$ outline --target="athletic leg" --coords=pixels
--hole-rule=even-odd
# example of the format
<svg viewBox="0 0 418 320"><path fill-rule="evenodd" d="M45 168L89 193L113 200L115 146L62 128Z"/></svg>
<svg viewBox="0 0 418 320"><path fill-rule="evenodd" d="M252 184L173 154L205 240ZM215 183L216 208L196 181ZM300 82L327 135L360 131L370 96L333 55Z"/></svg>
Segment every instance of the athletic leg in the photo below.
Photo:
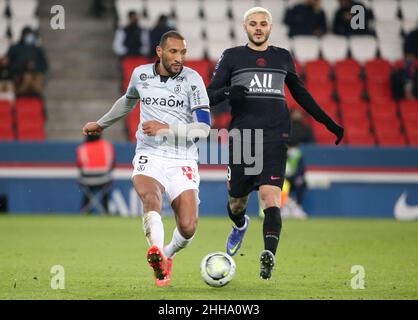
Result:
<svg viewBox="0 0 418 320"><path fill-rule="evenodd" d="M234 223L232 231L229 236L227 241L226 250L229 255L232 256L236 254L240 248L246 231L248 229L250 218L245 214L248 201L248 195L240 198L235 198L230 196L228 201L227 208L228 214L230 218Z"/></svg>
<svg viewBox="0 0 418 320"><path fill-rule="evenodd" d="M191 189L183 192L172 201L171 205L174 211L176 221L176 225L171 242L164 248L164 250L166 257L171 258L179 251L190 244L196 231L198 220L198 203L197 190Z"/></svg>
<svg viewBox="0 0 418 320"><path fill-rule="evenodd" d="M261 278L268 279L271 277L271 273L275 263L275 256L279 242L282 225L280 210L281 204L281 190L278 186L270 185L263 185L259 187L260 193L260 197L262 201L264 214L263 231L264 249L260 256L261 269L260 274Z"/></svg>
<svg viewBox="0 0 418 320"><path fill-rule="evenodd" d="M144 210L143 223L144 232L150 247L147 253L147 261L154 270L155 282L156 286L165 286L166 269L166 259L163 254L164 234L164 227L162 222L160 213L162 208L162 195L164 188L158 181L148 176L142 175L135 175L133 178L133 182L135 189L142 201Z"/></svg>

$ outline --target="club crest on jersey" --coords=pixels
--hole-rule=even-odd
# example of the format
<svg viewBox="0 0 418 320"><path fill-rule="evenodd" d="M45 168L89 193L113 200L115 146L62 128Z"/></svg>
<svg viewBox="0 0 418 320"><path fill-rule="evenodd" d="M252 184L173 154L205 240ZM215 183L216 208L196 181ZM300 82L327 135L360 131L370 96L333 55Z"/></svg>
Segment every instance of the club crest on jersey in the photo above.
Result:
<svg viewBox="0 0 418 320"><path fill-rule="evenodd" d="M179 84L175 86L174 91L176 94L179 94L181 90L181 85Z"/></svg>
<svg viewBox="0 0 418 320"><path fill-rule="evenodd" d="M185 167L182 167L183 175L186 176L189 180L193 180L194 182L195 175L194 171L191 167L187 166L183 166Z"/></svg>
<svg viewBox="0 0 418 320"><path fill-rule="evenodd" d="M267 64L266 60L262 58L258 58L256 61L256 65L260 67L265 67Z"/></svg>

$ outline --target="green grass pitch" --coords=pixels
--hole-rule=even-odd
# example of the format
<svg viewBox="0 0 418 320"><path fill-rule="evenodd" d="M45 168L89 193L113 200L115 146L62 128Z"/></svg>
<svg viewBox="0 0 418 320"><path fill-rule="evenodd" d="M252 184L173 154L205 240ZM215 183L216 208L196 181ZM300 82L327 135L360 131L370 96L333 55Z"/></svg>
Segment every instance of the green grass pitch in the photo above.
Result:
<svg viewBox="0 0 418 320"><path fill-rule="evenodd" d="M201 300L218 299L260 300L273 299L418 299L418 223L388 220L344 219L309 219L305 221L285 220L278 253L277 266L270 281L260 280L258 257L262 247L262 223L257 217L253 217L241 250L234 258L237 265L237 273L231 283L222 288L213 288L206 285L200 277L200 260L209 252L224 250L225 241L231 227L228 218L200 217L197 234L191 246L179 253L175 258L172 281L168 288L158 288L154 286L151 268L147 265L145 257L147 246L139 218L102 217L98 216L13 216L1 215L0 220L0 299L197 299ZM63 265L65 273L65 290L51 290L51 268L55 265ZM353 265L362 265L365 271L365 289L351 289L351 278L356 275L350 272ZM164 221L166 232L166 242L170 241L174 223L173 217L166 217Z"/></svg>

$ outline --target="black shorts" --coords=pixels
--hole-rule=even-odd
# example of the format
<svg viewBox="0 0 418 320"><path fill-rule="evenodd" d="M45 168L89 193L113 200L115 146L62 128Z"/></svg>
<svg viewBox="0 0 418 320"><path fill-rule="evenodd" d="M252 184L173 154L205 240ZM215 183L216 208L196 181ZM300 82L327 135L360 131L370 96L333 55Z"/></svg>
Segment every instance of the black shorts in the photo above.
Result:
<svg viewBox="0 0 418 320"><path fill-rule="evenodd" d="M287 154L287 144L283 142L263 143L262 153L258 152L254 153L257 149L254 144L246 143L242 143L242 150L246 147L251 148L255 161L259 161L261 170L261 172L254 173L259 170L255 170L256 166L253 164L247 164L243 161L242 152L240 156L242 160L238 163L234 163L233 155L232 144L229 145L229 157L228 178L227 185L230 197L239 198L246 196L254 190L258 190L260 185L272 185L277 186L282 189L285 177ZM238 156L236 154L235 162L237 161ZM250 168L253 172L249 172Z"/></svg>

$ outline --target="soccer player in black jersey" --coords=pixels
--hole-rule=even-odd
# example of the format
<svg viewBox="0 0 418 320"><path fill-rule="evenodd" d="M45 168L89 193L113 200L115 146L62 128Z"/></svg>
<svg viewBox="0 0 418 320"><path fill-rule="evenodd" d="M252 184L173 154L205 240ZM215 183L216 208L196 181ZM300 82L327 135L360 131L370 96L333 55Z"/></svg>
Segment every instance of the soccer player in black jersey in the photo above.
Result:
<svg viewBox="0 0 418 320"><path fill-rule="evenodd" d="M306 89L296 73L293 58L287 50L274 46L268 45L268 39L272 29L272 18L269 11L258 6L247 11L244 16L244 29L248 36L248 44L228 49L224 51L217 65L210 84L207 90L211 105L215 105L228 98L231 108L232 120L229 129L241 134L240 148L233 147L237 141L230 132L228 180L229 201L227 207L229 216L234 223L233 229L227 241L227 253L232 256L237 253L249 224L249 217L245 214L249 194L254 190L259 190L265 215L263 225L264 248L260 256L260 278L269 280L275 263L275 256L280 236L282 225L280 210L281 189L283 186L286 162L287 144L290 132L290 120L283 89L286 84L295 100L317 121L325 125L336 137L336 145L343 139L344 129L333 121L318 105ZM246 148L257 149L256 129L262 129L262 153L256 155L255 161L262 161L262 170L257 174L246 174L249 165L243 159ZM240 150L240 163L236 163L233 150ZM253 133L251 139L245 138L245 128Z"/></svg>

